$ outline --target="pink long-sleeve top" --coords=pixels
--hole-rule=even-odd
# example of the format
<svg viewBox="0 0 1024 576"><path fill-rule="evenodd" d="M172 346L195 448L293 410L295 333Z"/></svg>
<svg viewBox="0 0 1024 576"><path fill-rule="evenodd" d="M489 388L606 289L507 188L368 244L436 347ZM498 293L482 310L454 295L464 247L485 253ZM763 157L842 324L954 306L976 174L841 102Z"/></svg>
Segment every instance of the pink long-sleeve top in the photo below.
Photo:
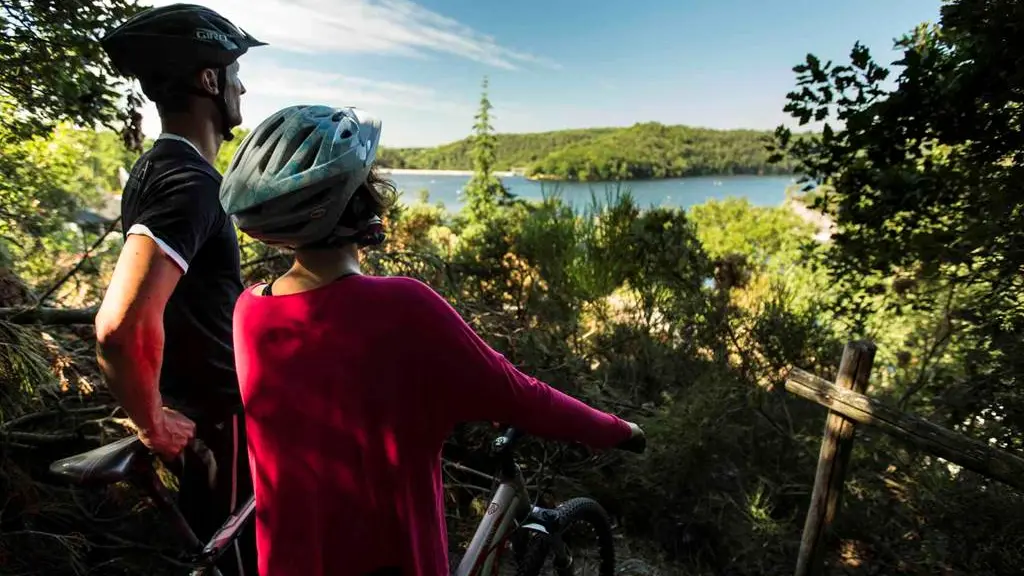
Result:
<svg viewBox="0 0 1024 576"><path fill-rule="evenodd" d="M312 291L279 296L262 296L245 289L236 305L233 330L238 377L244 405L256 504L256 524L260 573L264 576L361 575L382 567L400 567L404 575L443 576L449 574L441 467L441 445L458 422L498 421L553 440L578 441L596 448L610 448L630 438L630 427L620 418L597 410L517 370L508 360L488 346L438 294L421 282L409 278L351 276Z"/></svg>

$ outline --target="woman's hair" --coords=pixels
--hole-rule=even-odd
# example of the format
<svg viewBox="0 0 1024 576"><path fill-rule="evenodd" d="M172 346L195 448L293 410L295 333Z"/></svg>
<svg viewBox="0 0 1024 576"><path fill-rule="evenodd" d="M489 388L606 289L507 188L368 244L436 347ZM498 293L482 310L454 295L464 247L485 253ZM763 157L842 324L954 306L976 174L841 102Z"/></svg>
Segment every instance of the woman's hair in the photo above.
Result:
<svg viewBox="0 0 1024 576"><path fill-rule="evenodd" d="M394 182L380 175L375 164L371 169L364 183L357 188L341 216L337 226L352 229L359 229L375 216L382 218L393 205L397 198L397 190ZM336 248L358 242L358 238L351 237L343 238L329 238L300 247L303 249L313 249Z"/></svg>
<svg viewBox="0 0 1024 576"><path fill-rule="evenodd" d="M354 193L339 221L339 225L350 228L355 228L374 216L382 217L395 201L397 192L395 184L390 180L380 175L375 164L371 169L365 181Z"/></svg>

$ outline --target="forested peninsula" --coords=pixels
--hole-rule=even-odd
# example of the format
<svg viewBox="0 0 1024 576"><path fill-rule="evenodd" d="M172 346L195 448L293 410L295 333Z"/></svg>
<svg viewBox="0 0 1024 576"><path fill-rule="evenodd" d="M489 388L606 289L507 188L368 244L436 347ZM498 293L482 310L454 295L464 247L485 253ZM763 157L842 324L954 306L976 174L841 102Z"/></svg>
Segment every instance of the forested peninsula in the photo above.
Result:
<svg viewBox="0 0 1024 576"><path fill-rule="evenodd" d="M770 152L765 148L771 133L752 130L717 130L648 122L622 128L591 128L515 134L496 134L494 170L521 172L529 178L580 181L635 180L711 175L768 175L793 173L793 162L769 163ZM473 170L472 155L473 141L471 137L433 148L382 148L377 160L382 167L415 169Z"/></svg>

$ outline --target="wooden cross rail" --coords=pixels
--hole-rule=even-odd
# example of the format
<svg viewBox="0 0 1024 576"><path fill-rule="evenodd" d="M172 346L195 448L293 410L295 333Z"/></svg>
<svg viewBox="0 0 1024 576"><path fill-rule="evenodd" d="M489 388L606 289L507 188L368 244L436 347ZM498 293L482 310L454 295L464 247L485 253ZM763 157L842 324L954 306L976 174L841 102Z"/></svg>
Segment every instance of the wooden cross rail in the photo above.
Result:
<svg viewBox="0 0 1024 576"><path fill-rule="evenodd" d="M794 369L789 375L785 385L787 391L830 408L830 410L858 423L874 426L894 437L932 454L1024 492L1024 458L909 414L903 413L876 400L849 390L842 389L827 381L799 369Z"/></svg>
<svg viewBox="0 0 1024 576"><path fill-rule="evenodd" d="M824 536L835 519L853 440L854 425L858 423L873 426L900 440L955 464L1024 491L1024 458L893 408L865 395L875 352L875 346L868 342L851 342L845 348L836 384L797 368L791 369L784 385L788 392L829 408L811 500L807 515L795 572L795 576L814 576L822 572Z"/></svg>

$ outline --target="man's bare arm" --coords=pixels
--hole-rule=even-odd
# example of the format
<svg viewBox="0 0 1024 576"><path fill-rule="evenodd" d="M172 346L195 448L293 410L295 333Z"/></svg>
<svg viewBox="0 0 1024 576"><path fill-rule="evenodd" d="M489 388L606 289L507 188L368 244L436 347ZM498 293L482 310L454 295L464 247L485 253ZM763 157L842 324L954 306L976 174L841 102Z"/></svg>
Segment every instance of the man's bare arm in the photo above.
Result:
<svg viewBox="0 0 1024 576"><path fill-rule="evenodd" d="M183 271L165 255L153 239L143 235L128 235L95 321L97 340L97 359L110 389L143 434L162 434L165 417L159 390L159 381L164 341L163 313L166 305Z"/></svg>

